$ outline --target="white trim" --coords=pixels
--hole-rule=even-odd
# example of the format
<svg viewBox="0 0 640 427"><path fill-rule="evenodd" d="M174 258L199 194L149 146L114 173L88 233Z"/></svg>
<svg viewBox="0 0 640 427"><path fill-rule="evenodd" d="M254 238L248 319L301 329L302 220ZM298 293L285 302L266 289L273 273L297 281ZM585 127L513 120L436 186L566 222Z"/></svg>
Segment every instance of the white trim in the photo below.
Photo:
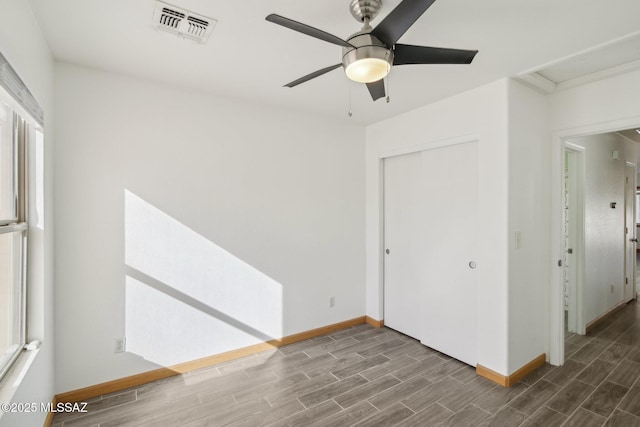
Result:
<svg viewBox="0 0 640 427"><path fill-rule="evenodd" d="M540 72L544 71L543 68L534 72L516 75L516 78L534 88L540 90L544 93L548 94L565 90L595 82L601 80L628 73L640 69L640 59L623 64L597 71L567 80L562 81L557 83L543 76Z"/></svg>
<svg viewBox="0 0 640 427"><path fill-rule="evenodd" d="M592 54L620 43L636 38L640 36L640 30L632 33L588 48L578 52L526 70L517 74L516 78L526 83L547 93L552 93L561 91L634 71L640 69L640 60L631 61L627 63L621 64L573 78L567 80L556 82L545 77L541 74L545 69L574 60L584 55Z"/></svg>
<svg viewBox="0 0 640 427"><path fill-rule="evenodd" d="M23 350L10 369L0 383L0 402L5 403L11 402L21 383L40 350L36 349L34 350ZM0 410L0 411L0 420L5 412Z"/></svg>
<svg viewBox="0 0 640 427"><path fill-rule="evenodd" d="M578 223L576 228L576 232L574 244L575 264L575 277L574 302L573 307L575 311L577 333L582 334L586 334L586 326L584 322L584 314L582 293L584 288L585 264L585 208L584 183L586 178L585 171L585 156L586 148L564 140L564 146L565 155L568 150L577 155L575 166L576 170L575 174L576 182L575 190L576 194L575 200L577 205L575 219ZM564 354L564 345L561 346Z"/></svg>
<svg viewBox="0 0 640 427"><path fill-rule="evenodd" d="M0 86L9 97L14 100L28 113L27 116L31 117L40 125L44 126L44 113L38 102L32 94L8 61L0 51Z"/></svg>
<svg viewBox="0 0 640 427"><path fill-rule="evenodd" d="M386 152L379 153L377 158L381 159L419 152L434 149L460 144L479 141L478 137L474 135L466 135L462 136L424 143L417 144L410 146L401 148ZM383 173L383 170L379 169L379 173Z"/></svg>
<svg viewBox="0 0 640 427"><path fill-rule="evenodd" d="M378 297L379 319L384 320L384 289L385 265L384 261L385 239L384 214L385 202L384 181L385 177L384 158L378 158L378 198L379 202L378 211L378 219L379 247L377 252L378 260Z"/></svg>
<svg viewBox="0 0 640 427"><path fill-rule="evenodd" d="M516 78L525 83L539 90L542 90L544 94L554 93L557 89L557 84L551 80L543 76L537 72L531 73L518 75Z"/></svg>
<svg viewBox="0 0 640 427"><path fill-rule="evenodd" d="M570 149L574 151L583 152L586 150L585 147L575 144L565 140L564 143L565 148L566 148Z"/></svg>
<svg viewBox="0 0 640 427"><path fill-rule="evenodd" d="M0 101L8 105L12 109L25 121L31 126L37 129L43 130L43 125L40 125L32 115L16 100L11 95L4 87L0 86Z"/></svg>
<svg viewBox="0 0 640 427"><path fill-rule="evenodd" d="M627 161L625 163L625 186L624 197L625 237L624 241L625 261L624 273L625 279L623 286L623 298L626 303L633 300L636 293L636 277L637 267L636 263L637 251L637 242L630 247L628 238L637 238L636 213L637 175L636 163ZM631 223L627 222L629 218L628 215L629 206L631 209ZM631 291L627 292L627 286L631 286ZM629 190L631 190L631 198L628 197ZM631 171L631 176L627 175ZM631 167L631 170L626 169ZM631 260L631 265L628 264Z"/></svg>
<svg viewBox="0 0 640 427"><path fill-rule="evenodd" d="M563 129L559 129L553 133L553 138L556 142L562 139L567 139L590 135L613 132L618 132L622 130L633 128L638 128L640 125L640 115L604 122L603 122Z"/></svg>
<svg viewBox="0 0 640 427"><path fill-rule="evenodd" d="M557 59L524 71L518 74L518 77L528 74L535 73L544 69L564 62L586 54L591 53L634 38L640 36L640 30L621 37L613 39L603 43L592 46L573 54L562 57Z"/></svg>
<svg viewBox="0 0 640 427"><path fill-rule="evenodd" d="M549 307L549 324L550 328L549 335L549 363L558 366L562 365L564 361L564 331L563 283L562 266L557 264L563 259L564 237L562 232L564 218L557 214L562 211L563 199L564 164L563 159L565 148L564 141L558 136L554 134L551 150L551 217L550 225L551 237L551 258L550 262L552 266L550 274L551 283Z"/></svg>
<svg viewBox="0 0 640 427"><path fill-rule="evenodd" d="M640 69L640 60L630 62L615 66L602 70L594 72L568 80L560 82L556 84L556 91L560 91L565 90L590 83L634 71Z"/></svg>

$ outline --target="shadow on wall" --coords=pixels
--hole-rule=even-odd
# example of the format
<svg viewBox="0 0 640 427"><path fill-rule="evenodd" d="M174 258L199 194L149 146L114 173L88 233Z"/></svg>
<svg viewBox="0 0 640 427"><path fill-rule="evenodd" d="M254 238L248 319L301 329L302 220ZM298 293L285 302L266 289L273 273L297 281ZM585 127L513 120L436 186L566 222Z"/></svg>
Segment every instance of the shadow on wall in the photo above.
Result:
<svg viewBox="0 0 640 427"><path fill-rule="evenodd" d="M169 366L282 337L282 285L228 252L131 192L125 189L125 334L127 341L127 351L162 366Z"/></svg>

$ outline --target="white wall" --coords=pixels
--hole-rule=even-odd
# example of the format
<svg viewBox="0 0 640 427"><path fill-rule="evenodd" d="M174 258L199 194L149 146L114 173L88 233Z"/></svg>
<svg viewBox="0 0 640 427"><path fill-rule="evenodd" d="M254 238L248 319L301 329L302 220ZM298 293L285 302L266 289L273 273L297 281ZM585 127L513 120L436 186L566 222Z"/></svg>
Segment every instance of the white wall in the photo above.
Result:
<svg viewBox="0 0 640 427"><path fill-rule="evenodd" d="M512 373L541 354L548 353L548 301L550 253L550 237L548 233L550 222L549 178L550 170L549 160L550 154L549 143L551 136L548 126L547 97L511 79L509 85L509 226L509 284L508 291L509 363L508 374Z"/></svg>
<svg viewBox="0 0 640 427"><path fill-rule="evenodd" d="M8 60L35 97L45 112L44 174L44 229L34 228L30 229L30 251L31 263L29 272L30 310L29 316L30 328L28 339L40 339L43 343L39 352L13 398L13 402L51 402L54 390L54 339L53 316L53 233L52 229L53 175L53 60L37 23L26 1L16 1L2 0L0 4L0 51ZM1 426L34 426L43 424L46 414L37 412L29 414L6 413L0 420Z"/></svg>
<svg viewBox="0 0 640 427"><path fill-rule="evenodd" d="M346 123L237 102L118 75L59 63L56 67L56 169L57 295L56 316L58 393L153 369L160 365L183 362L364 315L364 128ZM113 354L114 339L127 333L129 353ZM335 296L335 308L328 308L329 296Z"/></svg>
<svg viewBox="0 0 640 427"><path fill-rule="evenodd" d="M583 318L586 324L592 321L623 301L624 295L625 261L625 181L626 161L636 163L636 143L614 133L608 133L568 139L570 142L585 149L585 180L584 184L585 198L585 269L583 289ZM619 159L613 159L611 154L614 150L619 152ZM616 203L616 209L609 207L612 202Z"/></svg>
<svg viewBox="0 0 640 427"><path fill-rule="evenodd" d="M507 351L507 310L508 264L507 228L508 216L507 120L508 80L502 80L367 127L366 166L367 288L367 315L377 319L383 319L382 277L382 229L381 158L387 153L399 150L410 151L411 147L469 135L479 141L479 223L483 225L478 231L479 237L478 270L478 363L497 372L506 374L508 370Z"/></svg>
<svg viewBox="0 0 640 427"><path fill-rule="evenodd" d="M640 88L637 83L640 78L640 70L631 72L562 91L549 95L549 100L551 127L553 131L565 133L572 130L581 131L587 131L593 128L598 131L603 128L610 130L617 130L634 126L627 123L640 124L637 119L640 114ZM618 122L623 128L617 127Z"/></svg>

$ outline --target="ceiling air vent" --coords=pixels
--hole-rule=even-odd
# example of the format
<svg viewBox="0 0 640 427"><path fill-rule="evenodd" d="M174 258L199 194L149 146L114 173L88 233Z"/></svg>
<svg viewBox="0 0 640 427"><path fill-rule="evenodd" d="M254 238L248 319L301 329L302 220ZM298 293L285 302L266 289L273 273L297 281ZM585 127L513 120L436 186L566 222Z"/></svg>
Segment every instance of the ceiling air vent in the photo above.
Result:
<svg viewBox="0 0 640 427"><path fill-rule="evenodd" d="M214 19L203 16L179 7L157 0L153 19L153 23L156 28L199 43L206 43L217 21Z"/></svg>

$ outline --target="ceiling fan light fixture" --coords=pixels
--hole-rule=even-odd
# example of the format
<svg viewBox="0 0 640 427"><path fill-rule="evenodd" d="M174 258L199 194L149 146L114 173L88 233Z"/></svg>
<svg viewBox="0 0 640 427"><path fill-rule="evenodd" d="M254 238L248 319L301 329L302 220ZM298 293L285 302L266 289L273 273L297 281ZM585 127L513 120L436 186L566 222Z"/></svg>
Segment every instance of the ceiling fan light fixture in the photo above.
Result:
<svg viewBox="0 0 640 427"><path fill-rule="evenodd" d="M390 71L393 61L392 52L384 47L376 46L365 46L348 51L343 58L343 64L347 77L353 81L360 83L371 83L383 79Z"/></svg>
<svg viewBox="0 0 640 427"><path fill-rule="evenodd" d="M390 66L387 61L376 58L363 58L348 65L345 70L347 77L353 81L360 83L371 83L383 79L390 72Z"/></svg>

